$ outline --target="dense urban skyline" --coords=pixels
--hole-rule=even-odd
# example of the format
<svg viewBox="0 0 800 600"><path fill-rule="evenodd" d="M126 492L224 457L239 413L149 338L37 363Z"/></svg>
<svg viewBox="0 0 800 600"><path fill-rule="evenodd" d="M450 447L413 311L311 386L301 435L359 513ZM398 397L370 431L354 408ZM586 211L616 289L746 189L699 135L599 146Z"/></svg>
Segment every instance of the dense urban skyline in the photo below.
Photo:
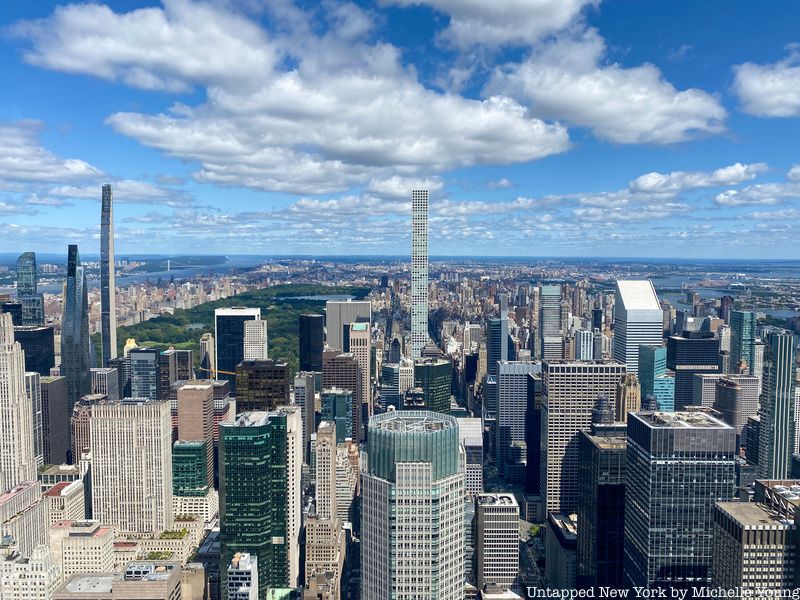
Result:
<svg viewBox="0 0 800 600"><path fill-rule="evenodd" d="M0 104L0 201L1 251L15 251L19 242L40 252L62 252L66 242L78 243L85 254L98 245L97 188L102 182L115 184L117 254L147 251L279 254L393 254L410 243L410 188L431 189L430 255L619 256L747 258L800 258L790 241L800 213L794 205L800 194L800 159L792 150L800 129L800 80L796 28L800 7L775 1L743 6L711 1L673 8L667 3L632 5L617 1L497 1L480 9L468 2L436 0L345 3L134 1L109 4L5 3L0 10L0 53L10 94Z"/></svg>

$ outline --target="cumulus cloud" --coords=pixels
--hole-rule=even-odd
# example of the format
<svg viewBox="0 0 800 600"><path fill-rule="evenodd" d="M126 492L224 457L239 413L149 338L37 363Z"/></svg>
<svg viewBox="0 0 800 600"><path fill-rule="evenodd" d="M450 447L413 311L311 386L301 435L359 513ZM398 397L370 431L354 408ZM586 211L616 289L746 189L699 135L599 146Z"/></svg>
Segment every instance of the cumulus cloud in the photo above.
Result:
<svg viewBox="0 0 800 600"><path fill-rule="evenodd" d="M715 97L699 89L678 90L664 78L658 68L651 64L626 69L617 63L604 64L605 42L595 29L585 29L575 32L562 34L553 41L537 46L527 60L498 67L486 89L490 93L503 93L530 103L533 114L541 118L564 120L572 125L590 128L596 136L617 143L637 143L666 144L685 141L701 135L716 134L723 131L726 111Z"/></svg>
<svg viewBox="0 0 800 600"><path fill-rule="evenodd" d="M792 181L800 181L800 165L794 165L787 174L788 179Z"/></svg>
<svg viewBox="0 0 800 600"><path fill-rule="evenodd" d="M734 71L733 91L739 98L741 110L752 115L764 117L793 117L800 116L800 45L794 44L787 47L789 56L775 63L761 65L749 62L733 67Z"/></svg>
<svg viewBox="0 0 800 600"><path fill-rule="evenodd" d="M450 16L449 26L441 33L442 39L456 46L464 48L480 44L491 46L497 46L509 44L520 45L529 45L543 36L563 29L576 19L585 6L599 4L599 0L493 0L489 1L463 0L385 0L385 4L394 4L402 6L427 5Z"/></svg>
<svg viewBox="0 0 800 600"><path fill-rule="evenodd" d="M691 189L710 187L735 185L753 179L759 174L766 171L768 166L764 163L744 164L738 162L732 165L720 168L712 172L695 171L695 172L678 171L667 173L650 172L631 181L629 187L632 191L648 193L670 192L675 193Z"/></svg>
<svg viewBox="0 0 800 600"><path fill-rule="evenodd" d="M752 205L769 205L776 204L786 199L795 198L800 198L800 182L790 182L786 183L776 182L748 186L740 190L727 190L715 196L715 201L718 205L730 207Z"/></svg>
<svg viewBox="0 0 800 600"><path fill-rule="evenodd" d="M62 158L42 146L40 140L44 125L41 121L25 120L12 123L0 123L0 179L14 182L55 182L77 180L101 176L101 170L82 160L75 158Z"/></svg>
<svg viewBox="0 0 800 600"><path fill-rule="evenodd" d="M186 192L162 187L146 182L134 180L120 180L112 183L112 189L115 202L121 203L144 204L161 204L169 206L181 206L189 203L193 200ZM51 196L100 201L101 197L101 189L99 185L79 186L64 185L48 190Z"/></svg>

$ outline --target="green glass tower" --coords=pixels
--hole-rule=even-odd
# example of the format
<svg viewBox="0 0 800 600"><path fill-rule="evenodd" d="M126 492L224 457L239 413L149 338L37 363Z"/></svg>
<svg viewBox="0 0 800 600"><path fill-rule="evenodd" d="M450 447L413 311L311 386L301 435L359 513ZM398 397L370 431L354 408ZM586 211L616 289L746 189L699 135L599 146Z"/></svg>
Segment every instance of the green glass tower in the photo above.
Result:
<svg viewBox="0 0 800 600"><path fill-rule="evenodd" d="M206 443L201 441L179 441L174 442L172 459L173 481L173 494L177 496L205 496L208 490L207 455Z"/></svg>
<svg viewBox="0 0 800 600"><path fill-rule="evenodd" d="M452 370L451 364L449 360L437 358L422 358L415 361L414 369L415 385L423 390L425 407L429 411L448 414L450 410L450 405Z"/></svg>
<svg viewBox="0 0 800 600"><path fill-rule="evenodd" d="M756 358L755 354L756 322L756 317L754 312L748 311L739 311L733 310L730 314L731 340L730 357L730 367L732 372L736 372L741 361L746 363L748 367L748 373L753 374Z"/></svg>
<svg viewBox="0 0 800 600"><path fill-rule="evenodd" d="M353 396L352 391L336 388L326 388L321 391L322 421L335 421L336 429L336 444L344 443L346 439L353 437L352 426Z"/></svg>
<svg viewBox="0 0 800 600"><path fill-rule="evenodd" d="M236 552L246 552L258 558L259 597L265 597L268 588L283 588L295 586L299 567L299 480L302 455L302 427L299 409L295 407L287 407L269 412L247 412L239 414L234 422L219 424L220 465L221 565L228 565Z"/></svg>

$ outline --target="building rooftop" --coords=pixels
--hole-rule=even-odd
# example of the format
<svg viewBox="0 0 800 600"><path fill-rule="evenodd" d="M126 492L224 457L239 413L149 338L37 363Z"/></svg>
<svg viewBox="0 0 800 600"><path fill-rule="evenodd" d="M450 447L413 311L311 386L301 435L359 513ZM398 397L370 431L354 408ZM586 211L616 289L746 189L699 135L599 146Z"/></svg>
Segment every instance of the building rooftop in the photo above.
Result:
<svg viewBox="0 0 800 600"><path fill-rule="evenodd" d="M403 411L393 411L374 416L369 420L369 427L402 432L434 432L458 427L456 419L447 415L427 411L405 410Z"/></svg>
<svg viewBox="0 0 800 600"><path fill-rule="evenodd" d="M619 299L627 311L634 310L652 310L661 312L662 309L653 285L650 280L619 280L616 282L619 293Z"/></svg>
<svg viewBox="0 0 800 600"><path fill-rule="evenodd" d="M482 447L483 443L483 426L481 418L457 418L460 440L465 446L472 447Z"/></svg>
<svg viewBox="0 0 800 600"><path fill-rule="evenodd" d="M557 528L562 538L567 541L576 541L578 524L576 515L549 514L550 525Z"/></svg>
<svg viewBox="0 0 800 600"><path fill-rule="evenodd" d="M358 332L368 331L368 326L369 324L365 322L353 322L355 323L351 323L351 330L354 331L360 331Z"/></svg>
<svg viewBox="0 0 800 600"><path fill-rule="evenodd" d="M477 495L477 504L484 506L519 506L513 494L503 493L486 493Z"/></svg>
<svg viewBox="0 0 800 600"><path fill-rule="evenodd" d="M115 576L111 574L98 574L96 575L76 575L67 581L64 590L71 593L89 593L98 594L105 593L107 594L112 592L112 588Z"/></svg>
<svg viewBox="0 0 800 600"><path fill-rule="evenodd" d="M719 509L725 512L746 529L757 528L762 528L768 526L782 525L788 527L794 527L794 521L763 504L754 502L719 502L717 505Z"/></svg>
<svg viewBox="0 0 800 600"><path fill-rule="evenodd" d="M708 413L702 412L643 412L635 413L637 417L651 427L656 428L673 428L680 429L693 428L697 429L704 428L731 428L728 424Z"/></svg>
<svg viewBox="0 0 800 600"><path fill-rule="evenodd" d="M74 481L63 481L56 484L44 493L45 496L55 497L69 494L77 488L82 486L82 482L79 479Z"/></svg>

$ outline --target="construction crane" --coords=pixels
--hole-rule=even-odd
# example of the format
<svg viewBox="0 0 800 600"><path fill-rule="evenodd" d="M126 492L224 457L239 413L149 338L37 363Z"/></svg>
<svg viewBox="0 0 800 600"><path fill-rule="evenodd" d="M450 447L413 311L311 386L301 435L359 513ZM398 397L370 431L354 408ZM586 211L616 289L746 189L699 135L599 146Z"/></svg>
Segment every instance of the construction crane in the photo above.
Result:
<svg viewBox="0 0 800 600"><path fill-rule="evenodd" d="M215 370L205 368L201 366L202 367L198 367L198 370L201 371L212 374L213 375L217 374L236 375L236 373L219 369L215 369Z"/></svg>

